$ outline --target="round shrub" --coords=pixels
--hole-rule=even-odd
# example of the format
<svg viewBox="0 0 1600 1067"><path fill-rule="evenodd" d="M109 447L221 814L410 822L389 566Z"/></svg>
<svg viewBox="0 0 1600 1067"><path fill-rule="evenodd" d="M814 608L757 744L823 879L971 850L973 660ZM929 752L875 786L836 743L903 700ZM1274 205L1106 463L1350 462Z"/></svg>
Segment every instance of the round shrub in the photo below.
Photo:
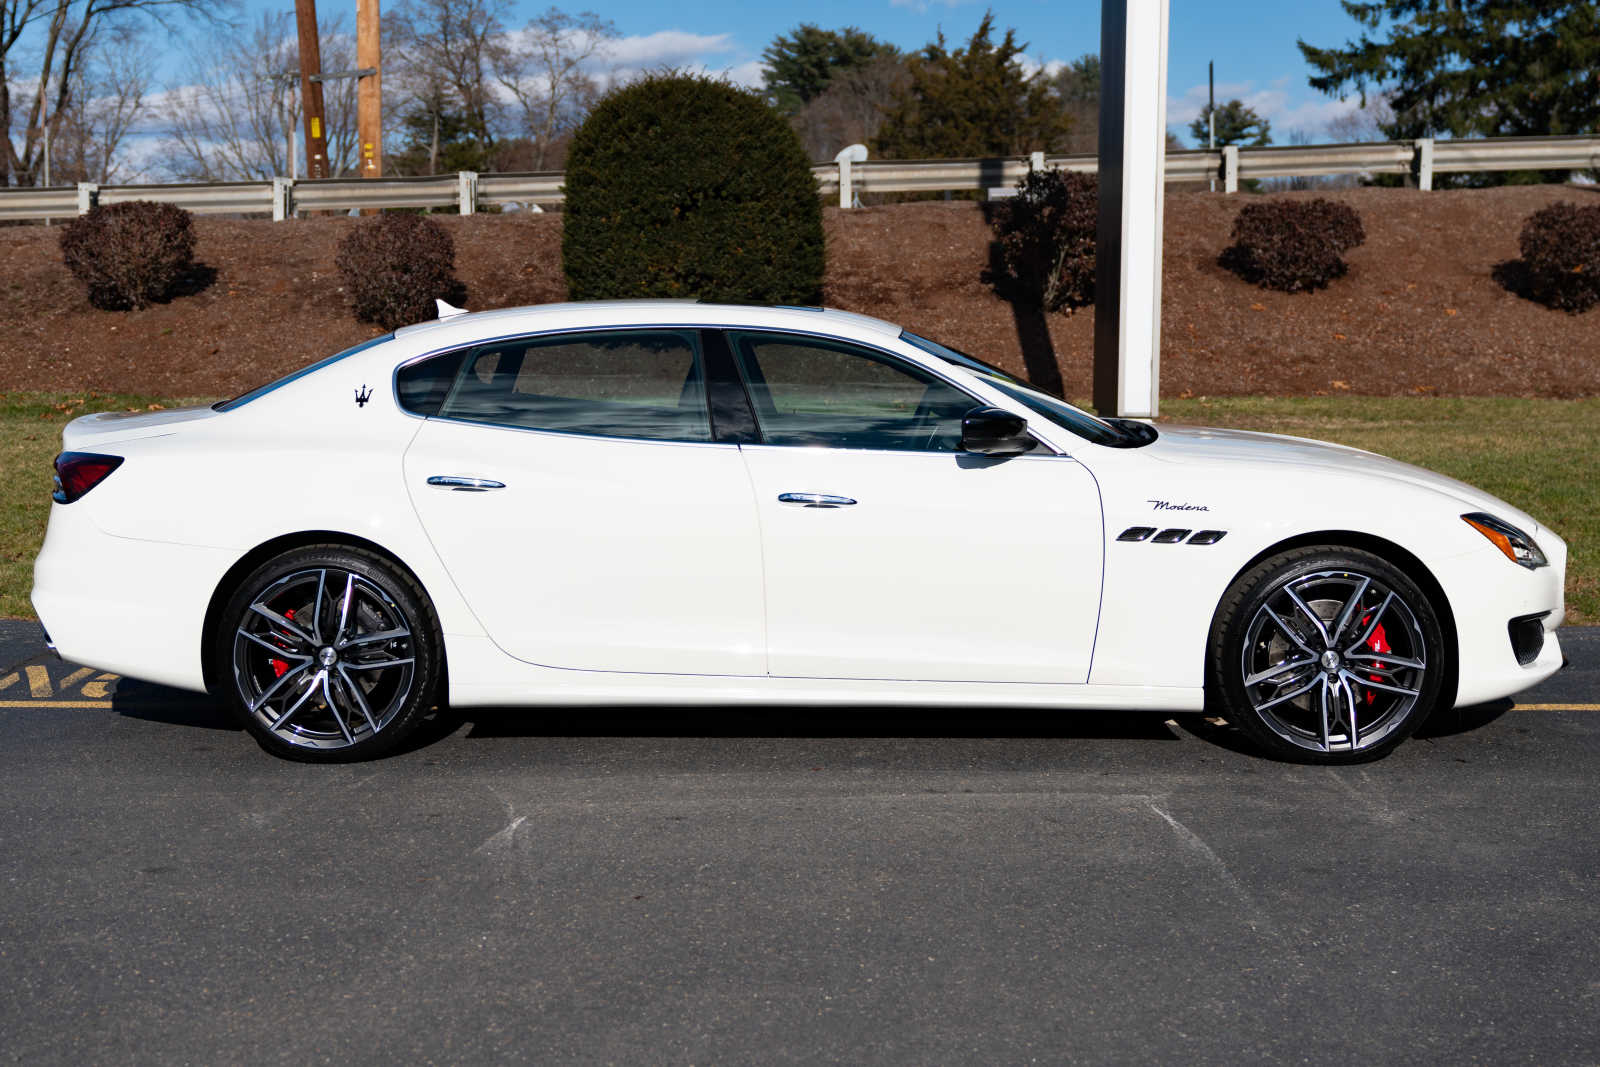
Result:
<svg viewBox="0 0 1600 1067"><path fill-rule="evenodd" d="M1093 305L1095 293L1096 235L1098 216L1098 180L1097 175L1055 170L1031 171L1019 184L1016 196L995 202L989 219L997 238L990 278L1002 296L1049 310L1056 310Z"/></svg>
<svg viewBox="0 0 1600 1067"><path fill-rule="evenodd" d="M620 88L603 98L573 137L566 167L563 263L572 299L693 298L724 302L815 303L819 298L825 261L819 190L801 143L789 125L756 95L705 77L661 73Z"/></svg>
<svg viewBox="0 0 1600 1067"><path fill-rule="evenodd" d="M1248 281L1284 292L1308 291L1327 286L1331 280L1348 272L1342 254L1364 242L1366 236L1358 214L1346 204L1319 198L1311 200L1279 200L1246 204L1236 218L1232 234L1233 244L1223 252L1219 262Z"/></svg>
<svg viewBox="0 0 1600 1067"><path fill-rule="evenodd" d="M91 305L108 310L139 309L168 298L193 267L196 240L190 213L173 205L146 201L133 201L96 207L63 226L58 241L67 268L86 285Z"/></svg>
<svg viewBox="0 0 1600 1067"><path fill-rule="evenodd" d="M1526 291L1530 297L1553 308L1570 312L1581 312L1600 304L1600 205L1579 206L1568 202L1560 202L1535 212L1527 218L1520 236L1520 247L1526 274Z"/></svg>
<svg viewBox="0 0 1600 1067"><path fill-rule="evenodd" d="M388 330L435 317L435 299L453 297L460 286L454 278L454 243L448 232L436 221L419 214L387 212L359 224L340 240L335 261L356 317L362 321L373 322Z"/></svg>

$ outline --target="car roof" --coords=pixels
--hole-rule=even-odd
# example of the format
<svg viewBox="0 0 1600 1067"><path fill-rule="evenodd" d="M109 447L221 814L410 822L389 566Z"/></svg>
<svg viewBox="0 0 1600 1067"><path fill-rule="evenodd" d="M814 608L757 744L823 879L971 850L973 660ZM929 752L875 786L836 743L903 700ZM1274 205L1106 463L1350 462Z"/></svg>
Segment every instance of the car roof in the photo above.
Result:
<svg viewBox="0 0 1600 1067"><path fill-rule="evenodd" d="M615 325L679 324L713 326L738 326L816 330L821 323L824 332L897 337L902 331L900 326L868 316L830 308L701 303L693 300L618 300L556 303L464 313L403 327L394 333L397 338L415 338L428 333L427 342L451 343L513 332Z"/></svg>

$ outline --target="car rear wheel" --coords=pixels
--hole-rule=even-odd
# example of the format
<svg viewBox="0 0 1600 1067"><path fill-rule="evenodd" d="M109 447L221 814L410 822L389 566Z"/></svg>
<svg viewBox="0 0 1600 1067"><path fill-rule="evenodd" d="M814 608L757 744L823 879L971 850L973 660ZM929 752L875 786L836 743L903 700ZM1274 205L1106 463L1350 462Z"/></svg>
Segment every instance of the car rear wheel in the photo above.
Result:
<svg viewBox="0 0 1600 1067"><path fill-rule="evenodd" d="M324 545L292 550L265 563L243 581L226 606L216 639L228 703L265 749L279 756L309 762L341 762L373 758L394 750L420 723L432 705L440 672L441 638L424 594L411 577L377 554L342 546Z"/></svg>
<svg viewBox="0 0 1600 1067"><path fill-rule="evenodd" d="M1414 731L1435 708L1445 670L1443 633L1435 607L1413 579L1381 557L1349 547L1310 547L1276 555L1240 576L1225 594L1213 630L1208 668L1209 689L1225 717L1269 752L1285 759L1328 764L1360 762L1385 755Z"/></svg>

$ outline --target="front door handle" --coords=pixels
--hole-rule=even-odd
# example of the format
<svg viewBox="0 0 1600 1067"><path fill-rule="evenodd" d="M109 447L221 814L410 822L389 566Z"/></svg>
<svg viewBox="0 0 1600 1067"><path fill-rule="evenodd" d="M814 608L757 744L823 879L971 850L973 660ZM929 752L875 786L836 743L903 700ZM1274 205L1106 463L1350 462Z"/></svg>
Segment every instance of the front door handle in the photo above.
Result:
<svg viewBox="0 0 1600 1067"><path fill-rule="evenodd" d="M812 508L835 508L855 505L857 501L848 497L830 494L799 492L779 493L778 500L782 503Z"/></svg>
<svg viewBox="0 0 1600 1067"><path fill-rule="evenodd" d="M454 491L479 492L506 488L505 483L491 479L463 476L431 476L426 480L429 486L448 488Z"/></svg>

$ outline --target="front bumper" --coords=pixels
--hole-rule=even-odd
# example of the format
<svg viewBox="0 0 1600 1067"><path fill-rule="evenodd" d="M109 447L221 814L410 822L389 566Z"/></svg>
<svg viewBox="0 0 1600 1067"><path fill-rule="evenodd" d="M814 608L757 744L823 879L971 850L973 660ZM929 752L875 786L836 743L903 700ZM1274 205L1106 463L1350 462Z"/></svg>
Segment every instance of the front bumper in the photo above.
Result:
<svg viewBox="0 0 1600 1067"><path fill-rule="evenodd" d="M1565 660L1556 631L1564 617L1564 583L1568 546L1548 530L1540 530L1537 539L1550 564L1531 571L1505 560L1492 546L1435 565L1435 574L1447 592L1457 631L1459 664L1456 706L1466 706L1509 697L1543 681L1561 668ZM1512 620L1541 614L1545 640L1533 661L1520 664L1508 627Z"/></svg>

